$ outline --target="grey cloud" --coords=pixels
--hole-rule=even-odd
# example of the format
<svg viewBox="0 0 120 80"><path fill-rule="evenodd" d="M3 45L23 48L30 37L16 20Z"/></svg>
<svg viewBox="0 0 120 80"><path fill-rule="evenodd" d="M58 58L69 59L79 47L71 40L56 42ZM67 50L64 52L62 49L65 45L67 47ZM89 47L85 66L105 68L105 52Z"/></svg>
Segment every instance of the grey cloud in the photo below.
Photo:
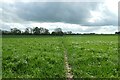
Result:
<svg viewBox="0 0 120 80"><path fill-rule="evenodd" d="M0 28L3 30L10 30L10 26L5 24L1 24L2 27Z"/></svg>
<svg viewBox="0 0 120 80"><path fill-rule="evenodd" d="M90 11L95 10L97 10L99 3L93 2L32 2L28 3L16 2L16 4L6 5L3 6L4 11L3 14L3 20L5 21L12 22L10 21L15 22L19 21L18 22L23 20L23 22L25 21L42 22L62 22L67 23L78 24L88 26L97 26L112 25L116 25L116 20L114 19L114 15L110 13L107 12L107 11L103 14L105 14L105 18L101 21L99 21L93 24L88 22L88 20L91 16Z"/></svg>
<svg viewBox="0 0 120 80"><path fill-rule="evenodd" d="M31 21L50 22L63 22L70 23L79 24L85 22L87 18L89 18L90 15L89 10L93 8L93 7L97 5L94 3L91 4L87 3L60 3L55 2L51 3L35 3L27 4L29 5L25 6L26 4L20 6L22 6L19 10L23 12L17 13L19 17L21 17L26 20ZM85 9L82 7L88 7L90 8L85 8ZM23 11L24 10L26 11Z"/></svg>

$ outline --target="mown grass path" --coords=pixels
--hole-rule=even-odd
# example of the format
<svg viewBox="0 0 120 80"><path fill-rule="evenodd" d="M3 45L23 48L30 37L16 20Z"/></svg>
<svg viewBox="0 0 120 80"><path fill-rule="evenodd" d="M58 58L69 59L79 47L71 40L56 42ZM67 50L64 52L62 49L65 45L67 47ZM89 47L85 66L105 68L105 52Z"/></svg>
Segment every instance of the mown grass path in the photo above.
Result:
<svg viewBox="0 0 120 80"><path fill-rule="evenodd" d="M68 62L67 50L64 51L64 56L65 66L66 74L66 78L69 80L73 80L73 75L71 71L71 67Z"/></svg>
<svg viewBox="0 0 120 80"><path fill-rule="evenodd" d="M72 69L68 61L68 55L67 57L68 54L66 46L65 48L65 43L64 39L60 40L62 41L62 45L64 49L64 63L66 75L66 79L69 80L73 80L73 74L71 70L72 70Z"/></svg>

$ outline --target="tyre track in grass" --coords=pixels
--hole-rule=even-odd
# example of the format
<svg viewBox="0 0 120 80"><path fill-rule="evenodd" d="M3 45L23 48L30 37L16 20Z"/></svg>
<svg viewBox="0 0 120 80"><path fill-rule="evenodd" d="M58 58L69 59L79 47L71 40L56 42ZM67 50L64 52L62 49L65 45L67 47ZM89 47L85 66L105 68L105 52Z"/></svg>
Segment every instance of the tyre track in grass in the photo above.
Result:
<svg viewBox="0 0 120 80"><path fill-rule="evenodd" d="M72 73L70 63L69 65L68 60L67 51L65 47L64 50L64 62L65 66L66 76L67 80L73 80L73 74Z"/></svg>
<svg viewBox="0 0 120 80"><path fill-rule="evenodd" d="M64 36L61 40L62 41L62 45L64 52L64 62L65 70L66 80L75 80L73 78L73 74L71 70L72 70L72 69L68 61L68 55L67 57L68 53L67 50L65 46L65 42L67 41L64 41L64 37L65 38Z"/></svg>

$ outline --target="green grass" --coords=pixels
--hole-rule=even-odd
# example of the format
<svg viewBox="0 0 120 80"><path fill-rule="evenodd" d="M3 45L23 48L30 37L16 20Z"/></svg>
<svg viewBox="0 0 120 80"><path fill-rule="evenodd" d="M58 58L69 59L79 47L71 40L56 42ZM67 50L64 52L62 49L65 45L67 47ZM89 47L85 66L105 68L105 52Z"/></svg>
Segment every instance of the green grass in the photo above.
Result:
<svg viewBox="0 0 120 80"><path fill-rule="evenodd" d="M0 79L2 79L2 35L0 35Z"/></svg>
<svg viewBox="0 0 120 80"><path fill-rule="evenodd" d="M71 37L73 36L67 37L65 39L65 44L68 51L69 62L72 68L73 73L75 78L84 78L88 77L89 79L89 77L98 78L111 78L111 77L113 78L118 77L118 36L114 36L114 35L112 36L81 36Z"/></svg>
<svg viewBox="0 0 120 80"><path fill-rule="evenodd" d="M69 36L62 36L64 37L58 36L59 37L51 36L27 36L23 36L19 35L21 36L3 36L2 43L2 59L3 57L2 64L2 77L5 78L53 78L63 78L67 75L65 75L64 62L64 49L62 44L64 44L65 48L67 49L68 55L68 60L70 65L71 65L74 78L100 78L105 78L118 77L118 36L116 35L89 35Z"/></svg>
<svg viewBox="0 0 120 80"><path fill-rule="evenodd" d="M3 78L15 78L13 77L20 78L61 78L65 77L64 65L64 61L63 50L60 44L62 43L60 42L61 38L57 37L34 37L30 38L21 37L23 38L18 38L14 36L10 38L3 38L3 50L2 54L3 52L2 58L3 56L3 69L2 67L3 73Z"/></svg>

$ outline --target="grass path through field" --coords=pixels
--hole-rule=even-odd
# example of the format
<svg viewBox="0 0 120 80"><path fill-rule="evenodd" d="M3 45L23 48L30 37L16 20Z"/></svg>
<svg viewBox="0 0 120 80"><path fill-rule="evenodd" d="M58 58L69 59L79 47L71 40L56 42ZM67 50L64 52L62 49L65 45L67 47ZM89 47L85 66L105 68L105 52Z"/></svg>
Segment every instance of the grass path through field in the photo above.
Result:
<svg viewBox="0 0 120 80"><path fill-rule="evenodd" d="M64 58L65 64L66 76L66 77L68 80L72 80L73 77L70 65L69 66L68 60L67 51L65 49L64 54Z"/></svg>
<svg viewBox="0 0 120 80"><path fill-rule="evenodd" d="M67 55L67 50L64 43L65 43L64 40L62 40L62 44L64 48L64 62L66 75L67 80L73 80L73 75L71 70L72 70L70 65L68 61L68 55L67 57L68 53Z"/></svg>

